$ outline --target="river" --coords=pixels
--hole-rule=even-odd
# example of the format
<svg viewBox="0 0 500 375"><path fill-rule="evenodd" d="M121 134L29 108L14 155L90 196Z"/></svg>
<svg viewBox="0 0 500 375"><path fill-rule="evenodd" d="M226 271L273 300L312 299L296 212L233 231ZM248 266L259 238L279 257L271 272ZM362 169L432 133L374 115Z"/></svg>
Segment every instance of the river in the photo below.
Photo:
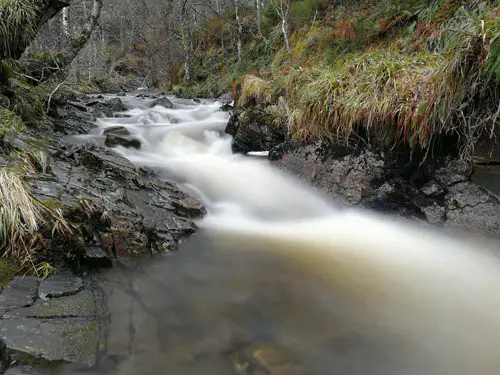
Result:
<svg viewBox="0 0 500 375"><path fill-rule="evenodd" d="M141 142L141 149L117 147L116 151L136 165L155 169L201 200L208 210L207 216L198 222L200 231L184 243L178 253L141 263L134 269L113 269L103 274L111 317L108 345L100 365L91 373L114 374L231 375L235 374L374 375L444 375L497 374L500 367L497 345L500 341L500 262L485 243L454 239L437 230L355 209L342 208L307 186L271 166L265 159L232 154L230 137L223 133L229 114L219 111L220 103L209 101L198 103L172 98L173 107L151 106L151 101L130 96L123 99L129 109L123 117L98 120L99 130L87 137L100 139L107 128L120 125Z"/></svg>

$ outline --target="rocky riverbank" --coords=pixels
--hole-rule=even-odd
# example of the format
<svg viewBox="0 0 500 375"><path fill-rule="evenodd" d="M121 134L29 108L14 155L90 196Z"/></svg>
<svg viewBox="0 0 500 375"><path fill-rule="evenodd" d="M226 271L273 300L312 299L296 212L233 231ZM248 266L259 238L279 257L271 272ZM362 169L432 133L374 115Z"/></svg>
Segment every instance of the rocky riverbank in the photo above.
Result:
<svg viewBox="0 0 500 375"><path fill-rule="evenodd" d="M67 228L61 236L52 228L42 226L39 232L41 246L37 251L35 261L45 260L57 268L57 273L43 281L33 277L16 277L0 289L0 347L0 373L13 374L33 374L34 369L22 367L36 363L37 367L48 367L64 362L91 365L96 363L105 341L109 318L103 284L91 275L95 269L134 263L134 259L175 251L180 240L197 230L192 220L204 214L204 208L195 200L182 193L175 184L160 178L152 171L136 168L124 158L106 150L100 145L77 141L72 136L86 133L93 128L95 119L102 116L113 116L126 108L119 97L93 96L72 101L55 109L42 125L23 134L11 132L0 137L1 165L8 168L20 161L12 155L24 154L35 167L27 173L26 178L33 197L60 214ZM151 105L156 101L169 106L169 100L163 96L153 96L150 101ZM108 134L109 138L121 136L118 128L115 134ZM46 155L40 159L33 156L39 154Z"/></svg>
<svg viewBox="0 0 500 375"><path fill-rule="evenodd" d="M495 176L494 171L489 170L491 178L488 184L483 184L474 172L481 166L465 167L450 150L421 164L422 156L416 155L411 159L408 152L400 154L385 152L361 142L355 147L347 147L327 142L317 142L313 144L303 144L287 141L288 135L285 126L277 124L273 116L256 103L254 106L237 108L230 120L226 132L235 137L233 151L245 153L251 151L269 151L269 158L276 166L297 176L337 201L348 205L364 207L387 213L395 214L416 219L440 226L459 229L484 235L500 238L500 202L498 194L490 188L496 185L491 180ZM476 154L487 155L486 162L498 156L498 149L495 155L483 144ZM497 185L500 183L500 168L496 175ZM484 156L481 162L485 164Z"/></svg>

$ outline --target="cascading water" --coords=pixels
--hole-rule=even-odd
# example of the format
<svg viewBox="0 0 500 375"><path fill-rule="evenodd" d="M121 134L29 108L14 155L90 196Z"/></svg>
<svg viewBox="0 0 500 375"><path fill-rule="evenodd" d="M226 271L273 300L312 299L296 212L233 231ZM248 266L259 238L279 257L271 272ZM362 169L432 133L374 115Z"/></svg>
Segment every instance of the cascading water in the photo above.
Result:
<svg viewBox="0 0 500 375"><path fill-rule="evenodd" d="M203 238L212 240L211 246L225 271L206 261L200 270L219 280L211 286L209 277L204 279L206 286L196 289L202 294L217 287L221 294L211 302L212 308L232 298L245 299L245 291L256 289L283 290L282 298L268 297L276 304L273 317L267 317L288 332L290 342L302 341L303 360L310 365L306 374L362 374L491 375L500 373L500 357L496 352L500 340L500 262L486 245L455 240L433 230L358 210L340 209L309 188L257 158L232 154L230 137L223 134L229 115L219 111L220 102L195 103L173 99L173 109L150 105L149 101L126 98L125 104L132 108L118 118L98 120L100 137L107 128L120 125L141 142L141 149L117 147L116 151L136 164L155 168L199 198L207 208L209 214L199 222ZM355 358L341 349L336 351L326 341L338 327L339 320L346 329L358 332L363 340L361 355ZM241 276L239 294L230 291L232 269Z"/></svg>

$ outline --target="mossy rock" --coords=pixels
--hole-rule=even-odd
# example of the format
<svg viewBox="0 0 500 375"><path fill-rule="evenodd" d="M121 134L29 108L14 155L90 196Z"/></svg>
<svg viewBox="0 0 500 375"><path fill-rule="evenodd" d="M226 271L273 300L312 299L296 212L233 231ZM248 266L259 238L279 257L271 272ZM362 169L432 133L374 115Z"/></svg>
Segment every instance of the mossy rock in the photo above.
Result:
<svg viewBox="0 0 500 375"><path fill-rule="evenodd" d="M10 260L11 259L0 258L0 286L2 286L7 285L9 281L13 279L15 275L18 268L14 261Z"/></svg>

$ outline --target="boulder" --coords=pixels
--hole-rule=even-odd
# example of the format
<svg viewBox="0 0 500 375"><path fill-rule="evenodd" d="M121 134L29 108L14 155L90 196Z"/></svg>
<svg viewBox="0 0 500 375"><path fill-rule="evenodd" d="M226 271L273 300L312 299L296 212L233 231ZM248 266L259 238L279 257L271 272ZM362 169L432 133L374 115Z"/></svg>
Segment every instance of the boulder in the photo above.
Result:
<svg viewBox="0 0 500 375"><path fill-rule="evenodd" d="M225 130L226 133L234 137L233 147L233 151L237 153L246 153L252 151L268 151L285 141L285 131L273 123L271 116L263 110L257 108L254 108L243 111L240 110L232 115Z"/></svg>
<svg viewBox="0 0 500 375"><path fill-rule="evenodd" d="M161 106L166 108L171 109L173 108L173 104L168 98L164 97L160 97L160 98L154 100L152 104L152 106Z"/></svg>

